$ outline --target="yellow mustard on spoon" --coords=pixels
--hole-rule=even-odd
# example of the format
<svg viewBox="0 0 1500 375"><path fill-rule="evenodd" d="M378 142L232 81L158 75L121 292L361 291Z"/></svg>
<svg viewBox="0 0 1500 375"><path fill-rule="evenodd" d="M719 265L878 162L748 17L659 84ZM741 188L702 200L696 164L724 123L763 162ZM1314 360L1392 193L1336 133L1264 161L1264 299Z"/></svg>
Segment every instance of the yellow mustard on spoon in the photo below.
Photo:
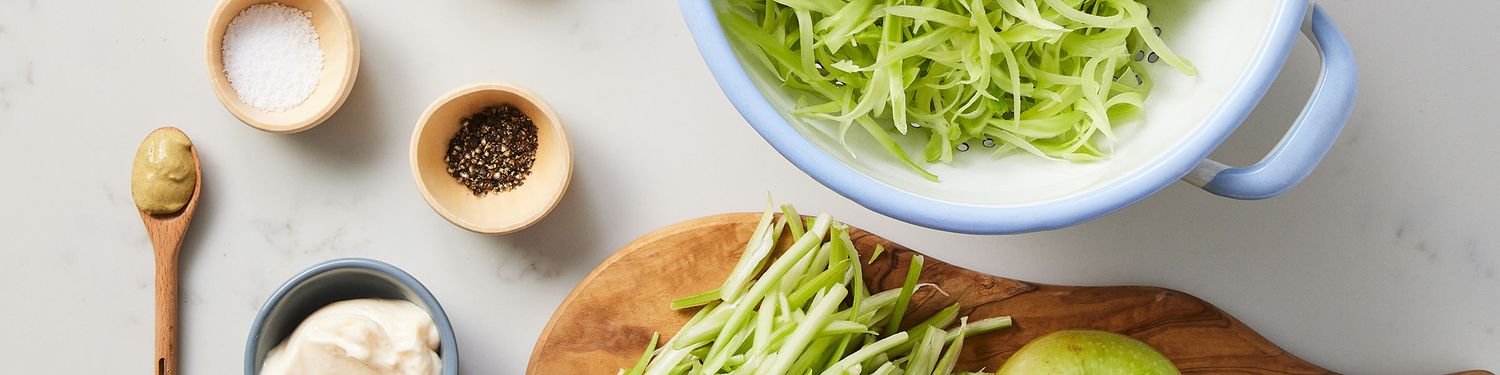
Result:
<svg viewBox="0 0 1500 375"><path fill-rule="evenodd" d="M201 168L196 150L188 136L179 129L170 126L157 129L147 136L136 153L132 168L131 179L132 197L136 204L153 245L156 262L155 332L155 375L177 375L178 279L178 262L181 244L195 211L201 190Z"/></svg>

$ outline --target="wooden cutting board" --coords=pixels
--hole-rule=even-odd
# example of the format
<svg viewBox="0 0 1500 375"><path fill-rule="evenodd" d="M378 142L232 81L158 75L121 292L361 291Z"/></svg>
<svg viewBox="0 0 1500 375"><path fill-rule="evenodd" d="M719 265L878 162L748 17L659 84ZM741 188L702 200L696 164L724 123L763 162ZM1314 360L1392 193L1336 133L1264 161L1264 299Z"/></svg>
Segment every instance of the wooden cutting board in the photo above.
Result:
<svg viewBox="0 0 1500 375"><path fill-rule="evenodd" d="M970 316L972 320L1007 315L1014 317L1015 327L966 339L959 368L963 370L995 369L1024 344L1041 335L1062 329L1092 329L1118 332L1141 340L1160 350L1185 373L1328 374L1332 372L1302 360L1276 346L1230 315L1196 297L1172 290L1149 287L1076 287L1037 284L981 274L928 257L919 281L937 284L947 295L925 287L914 296L906 324L912 324L953 303L961 302L960 316ZM661 332L664 342L687 321L695 310L673 311L668 307L671 300L718 287L729 273L758 221L760 214L744 213L705 217L662 228L625 246L597 267L567 297L539 337L528 367L527 374L610 374L634 364L648 344L653 332ZM863 270L871 292L901 287L907 263L917 252L856 228L850 234L863 259L868 259L877 243L888 250ZM1459 374L1491 374L1482 370Z"/></svg>

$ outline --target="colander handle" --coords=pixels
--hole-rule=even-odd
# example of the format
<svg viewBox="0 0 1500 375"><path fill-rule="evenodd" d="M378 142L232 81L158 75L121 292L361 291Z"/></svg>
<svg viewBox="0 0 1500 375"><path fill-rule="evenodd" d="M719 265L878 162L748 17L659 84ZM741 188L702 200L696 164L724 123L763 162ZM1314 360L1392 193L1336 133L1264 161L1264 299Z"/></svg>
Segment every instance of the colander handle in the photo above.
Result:
<svg viewBox="0 0 1500 375"><path fill-rule="evenodd" d="M1314 5L1310 17L1303 27L1303 33L1311 39L1322 57L1322 68L1319 80L1310 100L1289 131L1274 149L1261 161L1249 167L1231 167L1210 159L1203 160L1184 180L1214 194L1235 199L1254 200L1275 197L1296 186L1310 174L1332 147L1351 114L1355 100L1358 83L1355 58L1347 41L1321 6Z"/></svg>

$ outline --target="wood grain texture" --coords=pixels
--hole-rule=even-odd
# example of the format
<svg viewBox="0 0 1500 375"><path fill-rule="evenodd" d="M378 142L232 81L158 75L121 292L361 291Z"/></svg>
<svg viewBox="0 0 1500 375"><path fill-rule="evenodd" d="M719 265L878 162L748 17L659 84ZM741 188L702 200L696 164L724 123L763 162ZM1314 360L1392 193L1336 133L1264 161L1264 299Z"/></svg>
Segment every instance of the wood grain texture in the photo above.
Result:
<svg viewBox="0 0 1500 375"><path fill-rule="evenodd" d="M162 215L155 215L138 210L152 244L155 258L155 357L153 361L154 375L178 375L178 330L179 324L178 290L179 268L178 263L181 245L197 207L203 184L203 177L201 164L195 145L191 149L197 176L197 182L188 204L177 213ZM166 130L181 132L178 128L167 127Z"/></svg>
<svg viewBox="0 0 1500 375"><path fill-rule="evenodd" d="M938 285L945 294L928 287L915 294L903 328L957 301L963 306L961 313L975 319L1006 315L1014 317L1015 327L967 339L958 368L965 370L996 369L1021 346L1040 335L1063 329L1094 329L1123 333L1148 343L1168 357L1186 374L1332 374L1279 348L1236 319L1201 299L1177 291L1150 287L1075 287L1038 284L981 274L928 257L919 281ZM527 374L611 374L634 363L647 345L652 332L661 332L665 341L690 318L692 310L672 311L668 307L671 300L717 287L729 272L760 217L750 213L712 216L668 226L630 243L602 263L575 288L558 309L539 338L528 367ZM900 287L909 259L919 253L859 229L852 229L851 237L866 260L878 243L888 251L864 268L864 275L872 292ZM1490 374L1482 371L1464 374Z"/></svg>

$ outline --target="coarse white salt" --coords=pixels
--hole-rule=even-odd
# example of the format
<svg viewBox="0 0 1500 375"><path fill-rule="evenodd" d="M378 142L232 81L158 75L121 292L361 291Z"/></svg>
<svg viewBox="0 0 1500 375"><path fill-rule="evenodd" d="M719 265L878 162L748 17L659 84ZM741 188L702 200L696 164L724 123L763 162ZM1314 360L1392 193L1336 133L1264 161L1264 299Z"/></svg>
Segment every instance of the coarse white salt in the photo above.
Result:
<svg viewBox="0 0 1500 375"><path fill-rule="evenodd" d="M323 68L324 56L319 46L319 39L310 19L311 13L277 3L253 5L240 12L229 24L225 33L221 51L226 75L232 87L242 101L262 111L279 112L297 106L309 97L316 87Z"/></svg>

